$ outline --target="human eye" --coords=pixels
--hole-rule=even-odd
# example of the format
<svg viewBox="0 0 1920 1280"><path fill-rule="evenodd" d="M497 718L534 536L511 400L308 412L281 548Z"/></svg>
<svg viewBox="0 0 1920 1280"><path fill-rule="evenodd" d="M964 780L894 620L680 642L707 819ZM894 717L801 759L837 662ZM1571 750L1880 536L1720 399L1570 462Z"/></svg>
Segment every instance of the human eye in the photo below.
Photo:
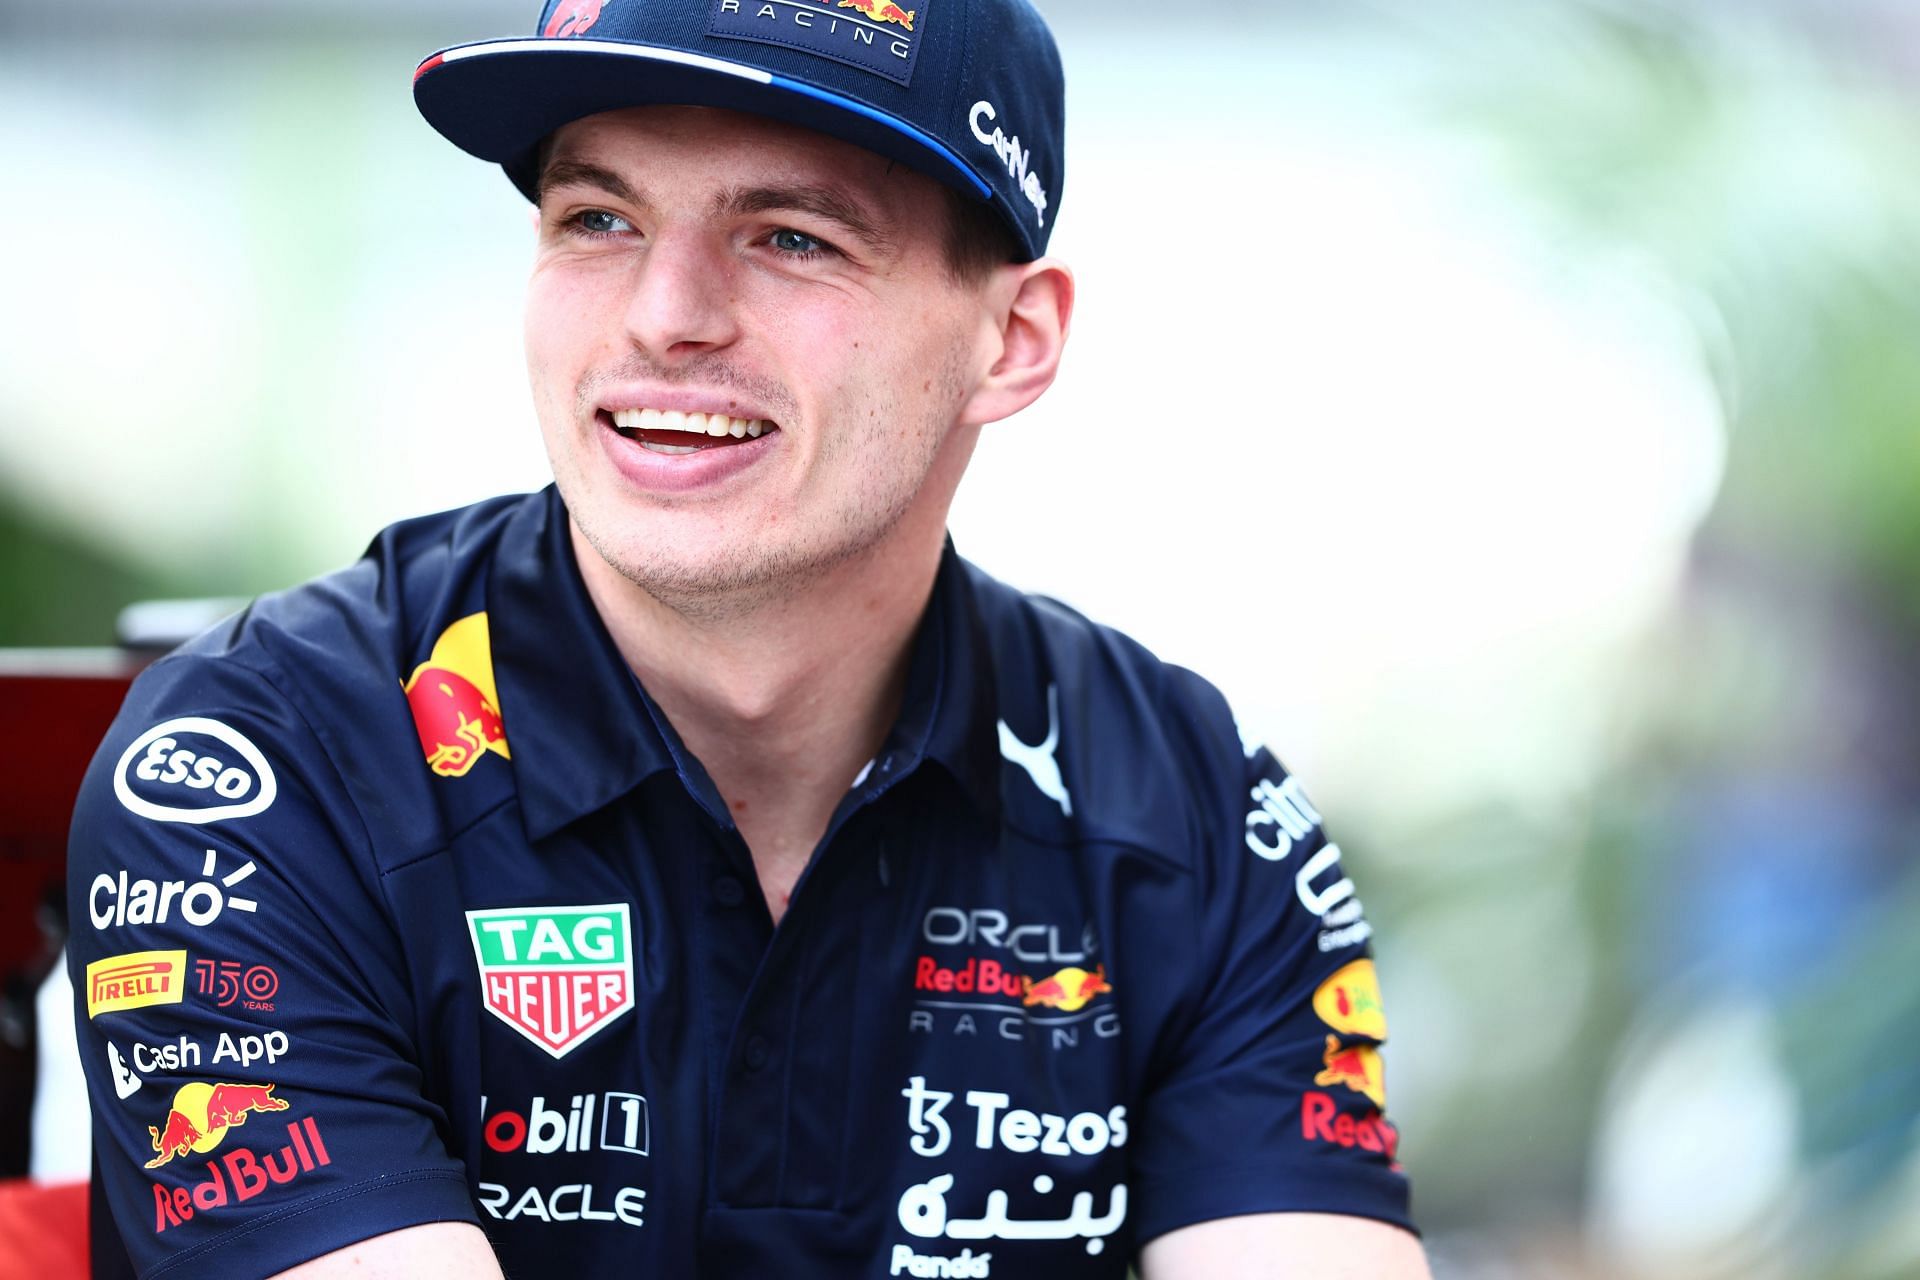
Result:
<svg viewBox="0 0 1920 1280"><path fill-rule="evenodd" d="M603 209L585 209L570 215L565 219L564 226L571 233L588 238L602 238L635 230L631 223L617 215Z"/></svg>
<svg viewBox="0 0 1920 1280"><path fill-rule="evenodd" d="M774 230L767 241L784 256L806 260L840 252L834 246L817 237L790 227Z"/></svg>

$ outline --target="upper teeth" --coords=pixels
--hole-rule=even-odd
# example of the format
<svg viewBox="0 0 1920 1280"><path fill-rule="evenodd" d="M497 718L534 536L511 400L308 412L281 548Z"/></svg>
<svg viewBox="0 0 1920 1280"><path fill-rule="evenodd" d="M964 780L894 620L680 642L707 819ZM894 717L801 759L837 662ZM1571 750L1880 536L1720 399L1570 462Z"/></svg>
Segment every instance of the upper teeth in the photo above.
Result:
<svg viewBox="0 0 1920 1280"><path fill-rule="evenodd" d="M637 429L663 431L673 431L712 436L759 437L766 428L763 420L738 418L716 413L665 411L649 408L629 408L612 411L611 416L616 427L627 430Z"/></svg>

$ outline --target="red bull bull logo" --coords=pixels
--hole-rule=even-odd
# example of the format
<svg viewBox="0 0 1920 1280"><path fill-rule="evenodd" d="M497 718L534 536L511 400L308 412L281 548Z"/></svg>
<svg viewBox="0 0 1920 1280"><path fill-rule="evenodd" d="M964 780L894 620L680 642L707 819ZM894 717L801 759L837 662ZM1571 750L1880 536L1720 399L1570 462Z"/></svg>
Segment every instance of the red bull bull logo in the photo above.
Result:
<svg viewBox="0 0 1920 1280"><path fill-rule="evenodd" d="M1329 1086L1339 1084L1365 1095L1378 1107L1384 1109L1386 1102L1382 1061L1377 1050L1372 1045L1345 1046L1337 1035L1328 1034L1323 1057L1324 1069L1315 1076L1314 1084Z"/></svg>
<svg viewBox="0 0 1920 1280"><path fill-rule="evenodd" d="M493 676L487 615L483 611L456 621L438 636L427 659L402 683L426 762L435 774L447 777L465 776L487 751L511 759Z"/></svg>
<svg viewBox="0 0 1920 1280"><path fill-rule="evenodd" d="M1104 976L1104 965L1098 965L1091 972L1076 966L1063 968L1038 981L1028 978L1023 979L1022 1005L1026 1007L1039 1005L1067 1012L1077 1012L1097 996L1114 991Z"/></svg>
<svg viewBox="0 0 1920 1280"><path fill-rule="evenodd" d="M248 1115L288 1109L287 1101L272 1096L273 1084L218 1083L190 1082L177 1091L164 1126L148 1126L156 1157L145 1164L149 1170L191 1153L206 1153L219 1146L229 1128L244 1124Z"/></svg>
<svg viewBox="0 0 1920 1280"><path fill-rule="evenodd" d="M839 0L838 7L855 9L877 22L893 22L912 32L916 10L904 10L890 0Z"/></svg>

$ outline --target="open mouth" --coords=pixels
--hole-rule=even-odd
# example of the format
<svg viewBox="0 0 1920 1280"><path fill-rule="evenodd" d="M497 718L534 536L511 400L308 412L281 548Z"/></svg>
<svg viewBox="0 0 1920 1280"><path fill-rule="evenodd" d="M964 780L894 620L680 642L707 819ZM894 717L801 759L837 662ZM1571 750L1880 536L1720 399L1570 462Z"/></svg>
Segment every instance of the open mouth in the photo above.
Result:
<svg viewBox="0 0 1920 1280"><path fill-rule="evenodd" d="M665 411L649 408L629 408L610 411L601 409L596 415L604 425L653 453L683 455L745 443L779 431L778 425L767 419L734 417L716 413Z"/></svg>

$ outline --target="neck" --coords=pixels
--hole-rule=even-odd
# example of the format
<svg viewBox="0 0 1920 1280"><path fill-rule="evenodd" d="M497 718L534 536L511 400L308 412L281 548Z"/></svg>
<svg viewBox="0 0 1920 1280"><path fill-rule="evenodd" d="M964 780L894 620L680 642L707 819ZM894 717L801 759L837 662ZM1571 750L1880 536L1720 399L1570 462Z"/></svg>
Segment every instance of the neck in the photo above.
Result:
<svg viewBox="0 0 1920 1280"><path fill-rule="evenodd" d="M719 789L750 849L775 919L840 798L884 741L902 702L911 641L929 599L944 540L944 508L928 520L908 517L874 548L809 578L802 588L720 609L676 610L618 573L573 529L574 552L590 595L621 653Z"/></svg>
<svg viewBox="0 0 1920 1280"><path fill-rule="evenodd" d="M943 533L936 529L932 538L888 539L888 547L834 566L789 595L757 600L746 607L684 611L671 607L618 574L575 531L572 538L588 589L620 652L702 761L695 739L750 735L758 739L757 753L805 756L806 750L788 745L797 737L811 737L823 725L884 721L848 749L868 749L854 768L870 756L897 711L899 679L939 563Z"/></svg>

